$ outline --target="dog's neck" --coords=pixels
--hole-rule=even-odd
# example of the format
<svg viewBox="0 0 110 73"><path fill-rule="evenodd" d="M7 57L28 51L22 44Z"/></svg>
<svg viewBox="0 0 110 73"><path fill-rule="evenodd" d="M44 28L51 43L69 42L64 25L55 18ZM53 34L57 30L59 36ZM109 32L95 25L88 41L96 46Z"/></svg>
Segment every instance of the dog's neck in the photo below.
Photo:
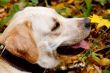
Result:
<svg viewBox="0 0 110 73"><path fill-rule="evenodd" d="M32 64L23 59L12 54L6 49L5 50L5 45L1 44L0 45L0 54L3 59L4 57L4 61L5 60L14 67L22 71L27 71L28 72L35 73L40 72L38 73L43 73L45 69L41 67L37 64Z"/></svg>

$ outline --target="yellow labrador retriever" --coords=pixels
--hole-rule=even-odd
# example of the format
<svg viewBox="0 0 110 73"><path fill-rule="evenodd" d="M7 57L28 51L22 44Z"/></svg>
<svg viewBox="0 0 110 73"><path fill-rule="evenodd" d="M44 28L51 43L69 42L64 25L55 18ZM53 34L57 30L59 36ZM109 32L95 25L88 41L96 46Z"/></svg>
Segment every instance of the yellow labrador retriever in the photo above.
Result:
<svg viewBox="0 0 110 73"><path fill-rule="evenodd" d="M9 23L9 25L0 37L0 43L3 44L2 46L1 44L1 49L3 49L1 53L1 55L3 54L5 50L9 51L10 53L27 61L33 64L37 64L45 68L52 68L56 67L59 63L59 62L56 58L57 55L56 50L59 46L67 46L78 47L82 47L88 49L88 47L84 45L88 44L87 43L83 41L89 34L90 32L90 27L89 22L87 18L65 18L57 13L54 9L43 7L28 7L23 10L16 13L15 15ZM0 73L27 73L22 71L21 71L12 66L11 64L2 57L0 59ZM2 48L3 46L4 45L4 48ZM76 44L78 45L75 45Z"/></svg>

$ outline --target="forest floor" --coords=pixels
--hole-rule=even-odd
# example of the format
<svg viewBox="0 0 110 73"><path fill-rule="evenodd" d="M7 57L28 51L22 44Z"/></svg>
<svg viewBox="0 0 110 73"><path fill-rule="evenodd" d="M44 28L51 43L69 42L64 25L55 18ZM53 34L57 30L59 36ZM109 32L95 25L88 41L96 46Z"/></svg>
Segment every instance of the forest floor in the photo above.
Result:
<svg viewBox="0 0 110 73"><path fill-rule="evenodd" d="M8 25L9 20L12 18L15 13L24 8L28 6L41 6L54 8L59 14L63 16L68 18L81 17L88 17L91 21L91 33L87 39L88 43L89 41L90 49L83 52L82 53L75 56L69 57L61 56L61 58L65 58L66 62L62 61L61 66L60 64L57 70L68 70L68 73L110 73L110 0L0 0L0 31L1 35L2 33ZM87 66L82 67L80 66L74 69L73 66L79 63L83 63ZM71 70L68 69L71 67Z"/></svg>

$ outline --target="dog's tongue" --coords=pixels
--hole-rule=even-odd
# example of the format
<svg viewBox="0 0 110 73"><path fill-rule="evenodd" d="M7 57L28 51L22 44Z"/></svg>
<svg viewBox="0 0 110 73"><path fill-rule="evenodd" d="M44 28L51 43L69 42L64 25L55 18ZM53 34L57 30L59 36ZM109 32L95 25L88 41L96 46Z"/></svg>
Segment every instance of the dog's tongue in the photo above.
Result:
<svg viewBox="0 0 110 73"><path fill-rule="evenodd" d="M89 49L90 47L88 42L87 44L87 42L83 40L83 41L80 42L80 43L73 45L72 44L72 48L80 48Z"/></svg>

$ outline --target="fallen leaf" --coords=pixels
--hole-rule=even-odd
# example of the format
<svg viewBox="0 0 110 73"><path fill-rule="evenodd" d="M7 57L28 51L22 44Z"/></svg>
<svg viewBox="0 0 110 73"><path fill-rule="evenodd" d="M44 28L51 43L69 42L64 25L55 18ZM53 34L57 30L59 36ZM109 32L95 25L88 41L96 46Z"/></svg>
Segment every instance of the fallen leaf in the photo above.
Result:
<svg viewBox="0 0 110 73"><path fill-rule="evenodd" d="M103 19L102 16L100 16L93 14L94 15L90 17L91 23L97 23L98 25L97 24L97 29L103 26L107 26L105 27L110 28L110 21L106 19Z"/></svg>

